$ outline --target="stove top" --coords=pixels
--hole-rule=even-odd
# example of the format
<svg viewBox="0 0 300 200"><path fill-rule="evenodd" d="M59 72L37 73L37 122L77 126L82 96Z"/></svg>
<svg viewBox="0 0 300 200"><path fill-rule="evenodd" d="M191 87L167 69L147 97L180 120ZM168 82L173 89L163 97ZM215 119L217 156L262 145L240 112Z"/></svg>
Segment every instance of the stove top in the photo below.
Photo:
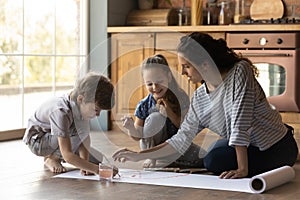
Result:
<svg viewBox="0 0 300 200"><path fill-rule="evenodd" d="M300 19L292 18L281 18L275 19L271 18L271 19L262 20L258 20L248 19L241 20L239 24L300 24Z"/></svg>

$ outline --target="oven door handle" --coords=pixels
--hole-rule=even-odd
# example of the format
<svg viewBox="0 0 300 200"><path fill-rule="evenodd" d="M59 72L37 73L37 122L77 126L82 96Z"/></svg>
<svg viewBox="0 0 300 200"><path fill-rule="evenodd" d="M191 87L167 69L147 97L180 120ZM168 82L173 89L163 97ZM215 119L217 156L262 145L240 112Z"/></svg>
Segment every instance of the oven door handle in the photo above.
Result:
<svg viewBox="0 0 300 200"><path fill-rule="evenodd" d="M282 53L271 53L273 54L267 53L243 53L242 55L246 57L292 57L293 55L294 54Z"/></svg>

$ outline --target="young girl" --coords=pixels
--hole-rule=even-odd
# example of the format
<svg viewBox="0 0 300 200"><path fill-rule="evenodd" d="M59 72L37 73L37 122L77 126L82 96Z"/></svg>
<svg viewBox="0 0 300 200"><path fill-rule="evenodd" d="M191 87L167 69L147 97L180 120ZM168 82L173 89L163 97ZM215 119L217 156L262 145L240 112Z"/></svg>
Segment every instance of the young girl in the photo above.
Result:
<svg viewBox="0 0 300 200"><path fill-rule="evenodd" d="M53 97L41 105L30 118L28 124L23 140L33 153L39 156L43 156L45 166L55 173L59 173L67 171L60 162L64 161L80 168L83 175L87 175L91 173L98 174L98 163L102 161L103 155L95 150L90 148L90 136L89 121L100 114L101 110L106 110L111 109L114 104L114 88L110 81L105 77L96 73L90 72L86 76L79 80L71 92L60 97Z"/></svg>
<svg viewBox="0 0 300 200"><path fill-rule="evenodd" d="M129 130L129 134L133 139L140 140L140 146L142 150L148 149L162 143L176 134L183 118L187 111L189 104L189 97L178 85L170 69L165 57L161 55L157 55L145 59L141 66L141 72L147 89L149 93L145 98L138 103L135 113L135 122L130 116L122 117L123 126ZM194 144L189 151L190 157L194 156L198 158L199 149ZM155 160L147 159L142 166L145 168L155 166Z"/></svg>
<svg viewBox="0 0 300 200"><path fill-rule="evenodd" d="M137 153L127 149L118 150L113 156L114 160L123 161L129 160L138 161L148 157L153 159L163 156L167 157L176 152L184 153L191 143L193 139L202 129L207 128L220 135L223 139L218 140L210 149L204 159L204 166L210 171L221 176L219 178L236 178L249 177L286 165L293 166L296 161L298 153L298 147L293 135L293 128L283 123L280 114L270 106L263 90L255 77L257 71L255 66L247 59L235 54L235 52L228 48L225 41L221 39L217 40L205 33L195 32L181 38L178 48L178 60L182 68L182 74L187 76L189 80L195 83L203 83L194 93L189 110L177 134L162 144L148 150Z"/></svg>

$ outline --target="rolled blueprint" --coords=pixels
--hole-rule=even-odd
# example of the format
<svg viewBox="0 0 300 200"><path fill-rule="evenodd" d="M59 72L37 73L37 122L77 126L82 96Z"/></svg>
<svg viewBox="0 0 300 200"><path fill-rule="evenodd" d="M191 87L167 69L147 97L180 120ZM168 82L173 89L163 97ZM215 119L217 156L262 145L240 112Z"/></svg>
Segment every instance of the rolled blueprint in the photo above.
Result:
<svg viewBox="0 0 300 200"><path fill-rule="evenodd" d="M290 181L294 179L295 177L295 172L293 168L289 166L284 166L279 168L263 173L256 176L252 177L249 183L250 189L251 189L253 193L261 193L270 189L274 188Z"/></svg>
<svg viewBox="0 0 300 200"><path fill-rule="evenodd" d="M284 166L265 173L260 174L251 178L231 179L222 179L217 176L209 175L196 174L182 173L168 172L154 171L136 170L128 169L119 169L120 177L111 181L115 182L124 183L143 184L169 186L182 187L204 189L223 190L240 192L253 193L262 193L293 180L295 177L295 172L293 168L288 166ZM99 180L99 176L82 176L79 170L74 170L54 176L54 177L71 178L84 179Z"/></svg>

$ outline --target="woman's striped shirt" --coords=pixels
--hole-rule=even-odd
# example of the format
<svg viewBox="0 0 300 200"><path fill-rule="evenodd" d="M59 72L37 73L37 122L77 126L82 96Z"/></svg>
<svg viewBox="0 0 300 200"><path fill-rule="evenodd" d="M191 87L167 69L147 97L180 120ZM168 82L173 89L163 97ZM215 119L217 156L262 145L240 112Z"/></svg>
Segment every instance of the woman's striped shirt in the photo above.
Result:
<svg viewBox="0 0 300 200"><path fill-rule="evenodd" d="M182 154L186 151L194 138L202 129L207 128L223 137L228 139L230 146L249 146L250 144L257 147L262 151L267 149L284 137L287 131L285 126L278 111L272 109L261 87L255 77L249 63L245 61L240 61L228 73L226 77L223 81L213 92L207 93L205 82L194 92L189 110L177 134L170 138L167 142Z"/></svg>

